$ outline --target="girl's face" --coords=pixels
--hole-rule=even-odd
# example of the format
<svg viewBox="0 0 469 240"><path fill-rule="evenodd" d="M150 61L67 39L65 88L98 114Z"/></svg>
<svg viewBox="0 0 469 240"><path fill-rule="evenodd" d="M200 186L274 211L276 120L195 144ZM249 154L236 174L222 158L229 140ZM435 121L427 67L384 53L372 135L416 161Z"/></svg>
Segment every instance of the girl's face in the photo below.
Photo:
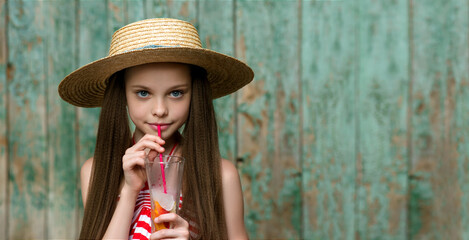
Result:
<svg viewBox="0 0 469 240"><path fill-rule="evenodd" d="M128 109L130 117L136 127L135 136L135 142L146 134L158 135L157 126L160 125L161 129L162 138L166 140L170 139L177 130L186 122L189 111L191 96L191 80L190 69L188 65L176 63L154 63L137 66L127 69L125 73L125 87Z"/></svg>

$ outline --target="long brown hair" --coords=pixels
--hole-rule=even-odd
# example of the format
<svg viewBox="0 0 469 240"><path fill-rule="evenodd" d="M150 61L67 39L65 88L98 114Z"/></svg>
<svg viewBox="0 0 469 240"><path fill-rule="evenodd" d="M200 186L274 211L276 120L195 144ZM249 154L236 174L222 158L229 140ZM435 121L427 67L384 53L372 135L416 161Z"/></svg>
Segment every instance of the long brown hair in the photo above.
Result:
<svg viewBox="0 0 469 240"><path fill-rule="evenodd" d="M104 235L115 210L121 179L123 178L122 159L126 149L131 146L131 135L127 113L124 81L122 81L122 73L117 73L111 77L105 92L100 116L96 144L90 181L90 185L86 202L82 227L80 235L80 239L101 239Z"/></svg>
<svg viewBox="0 0 469 240"><path fill-rule="evenodd" d="M188 117L183 132L182 152L185 162L183 181L183 190L184 202L180 213L186 220L196 222L198 239L226 239L227 235L221 181L221 158L219 153L217 128L209 84L205 70L191 65L192 88L191 103ZM110 79L106 89L99 121L98 133L89 190L80 237L80 239L102 239L109 224L116 206L120 183L123 177L122 158L127 148L132 145L131 134L126 107L125 86L123 70L113 75Z"/></svg>
<svg viewBox="0 0 469 240"><path fill-rule="evenodd" d="M184 170L183 192L184 200L183 210L181 213L186 219L195 220L199 227L199 235L201 239L226 239L227 237L222 190L221 169L221 159L219 151L218 140L217 127L210 89L205 70L197 67L192 67L192 94L191 105L188 118L183 133L183 155L186 160Z"/></svg>

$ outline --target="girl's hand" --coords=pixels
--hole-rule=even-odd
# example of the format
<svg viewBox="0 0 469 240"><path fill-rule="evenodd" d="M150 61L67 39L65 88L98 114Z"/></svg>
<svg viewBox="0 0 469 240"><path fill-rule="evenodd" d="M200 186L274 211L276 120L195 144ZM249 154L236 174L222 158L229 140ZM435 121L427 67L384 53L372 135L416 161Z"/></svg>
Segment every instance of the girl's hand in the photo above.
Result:
<svg viewBox="0 0 469 240"><path fill-rule="evenodd" d="M136 192L139 192L144 185L146 181L145 163L144 162L147 153L145 149L150 149L149 155L154 158L156 156L156 152L164 153L164 148L160 145L162 145L166 142L159 137L154 135L146 134L134 145L126 150L125 154L122 161L125 181L124 182L124 187Z"/></svg>
<svg viewBox="0 0 469 240"><path fill-rule="evenodd" d="M187 221L178 215L174 213L170 213L166 214L163 214L156 218L155 220L155 224L161 223L168 222L174 227L170 229L163 229L151 234L150 238L151 240L162 239L189 239L189 225Z"/></svg>

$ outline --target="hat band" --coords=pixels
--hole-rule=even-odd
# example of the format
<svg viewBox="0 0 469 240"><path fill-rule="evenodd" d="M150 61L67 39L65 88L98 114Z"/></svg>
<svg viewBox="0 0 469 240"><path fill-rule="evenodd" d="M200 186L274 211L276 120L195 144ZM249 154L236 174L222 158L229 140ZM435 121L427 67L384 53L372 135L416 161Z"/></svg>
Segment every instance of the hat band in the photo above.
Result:
<svg viewBox="0 0 469 240"><path fill-rule="evenodd" d="M132 49L125 51L124 52L124 53L129 52L141 50L146 49L152 49L163 48L167 48L180 47L180 45L171 46L161 45L149 45L145 46Z"/></svg>

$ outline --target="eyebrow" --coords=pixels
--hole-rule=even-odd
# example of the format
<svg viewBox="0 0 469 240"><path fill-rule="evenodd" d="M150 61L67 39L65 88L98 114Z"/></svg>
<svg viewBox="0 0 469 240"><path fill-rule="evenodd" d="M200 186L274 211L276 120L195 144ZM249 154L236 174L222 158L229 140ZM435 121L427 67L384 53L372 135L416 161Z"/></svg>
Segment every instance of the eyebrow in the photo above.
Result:
<svg viewBox="0 0 469 240"><path fill-rule="evenodd" d="M132 85L129 87L133 88L148 89L150 89L146 86L142 85Z"/></svg>
<svg viewBox="0 0 469 240"><path fill-rule="evenodd" d="M190 84L178 84L180 85L175 85L170 87L170 89L182 88L186 88L190 86ZM138 85L139 84L135 85L132 85L129 87L134 88L138 88L147 90L151 88L148 87L143 85Z"/></svg>
<svg viewBox="0 0 469 240"><path fill-rule="evenodd" d="M189 84L181 84L177 85L171 86L171 90L172 89L178 88L189 87Z"/></svg>

